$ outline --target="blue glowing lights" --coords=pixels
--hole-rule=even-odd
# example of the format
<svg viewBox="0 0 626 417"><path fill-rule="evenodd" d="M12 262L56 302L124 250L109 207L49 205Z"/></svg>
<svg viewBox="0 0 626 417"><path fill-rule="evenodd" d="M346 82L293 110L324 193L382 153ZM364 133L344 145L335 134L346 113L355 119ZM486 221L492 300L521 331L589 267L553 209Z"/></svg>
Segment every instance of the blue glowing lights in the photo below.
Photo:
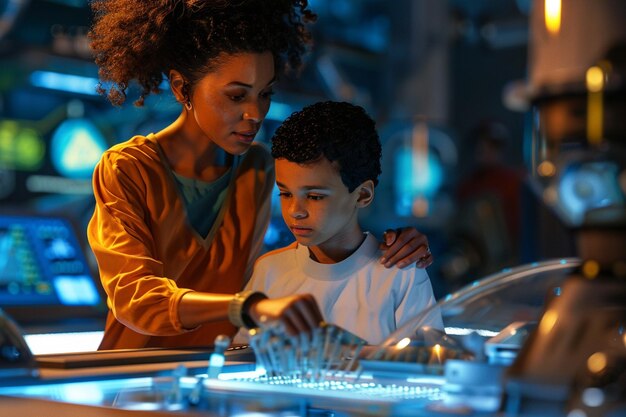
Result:
<svg viewBox="0 0 626 417"><path fill-rule="evenodd" d="M68 119L61 124L53 134L51 141L51 159L54 166L61 175L69 178L82 179L90 179L94 168L103 153L107 148L107 144L105 139L98 129L89 121L85 119Z"/></svg>

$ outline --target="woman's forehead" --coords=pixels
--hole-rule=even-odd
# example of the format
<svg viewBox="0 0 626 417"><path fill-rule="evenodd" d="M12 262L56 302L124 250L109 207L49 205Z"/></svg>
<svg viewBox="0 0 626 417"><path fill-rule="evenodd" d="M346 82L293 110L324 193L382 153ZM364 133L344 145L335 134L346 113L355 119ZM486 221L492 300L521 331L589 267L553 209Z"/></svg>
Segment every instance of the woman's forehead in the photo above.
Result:
<svg viewBox="0 0 626 417"><path fill-rule="evenodd" d="M243 52L241 53L228 54L223 53L216 58L212 71L207 74L204 78L219 80L223 83L239 83L249 85L267 85L273 83L275 79L275 71L274 58L271 52L256 53L250 52Z"/></svg>

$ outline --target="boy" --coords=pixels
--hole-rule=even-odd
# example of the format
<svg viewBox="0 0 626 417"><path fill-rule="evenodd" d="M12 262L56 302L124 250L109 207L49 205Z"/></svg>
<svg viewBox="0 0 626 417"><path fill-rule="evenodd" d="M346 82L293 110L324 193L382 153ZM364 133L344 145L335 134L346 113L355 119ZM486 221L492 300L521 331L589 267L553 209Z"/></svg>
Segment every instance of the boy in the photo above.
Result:
<svg viewBox="0 0 626 417"><path fill-rule="evenodd" d="M361 230L358 220L358 209L368 206L372 201L380 172L381 147L374 122L362 108L348 103L331 101L313 104L291 115L277 130L272 140L272 155L275 159L276 181L279 191L283 218L297 240L289 246L267 253L258 260L246 289L265 292L270 298L300 293L310 293L314 295L327 322L336 324L373 344L381 343L388 335L422 310L436 304L427 272L412 265L404 268L387 269L377 261L381 255L378 242L374 236ZM443 327L439 311L433 311L426 324L439 328Z"/></svg>

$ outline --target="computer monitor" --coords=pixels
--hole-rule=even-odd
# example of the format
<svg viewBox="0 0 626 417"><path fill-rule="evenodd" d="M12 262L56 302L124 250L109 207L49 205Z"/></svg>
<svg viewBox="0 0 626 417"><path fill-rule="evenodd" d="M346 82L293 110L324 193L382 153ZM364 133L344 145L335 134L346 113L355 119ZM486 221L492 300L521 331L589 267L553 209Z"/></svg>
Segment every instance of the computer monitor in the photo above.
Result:
<svg viewBox="0 0 626 417"><path fill-rule="evenodd" d="M21 325L60 325L65 322L76 322L104 317L106 311L99 282L94 278L73 225L67 218L55 217L7 215L0 215L0 307L8 313Z"/></svg>

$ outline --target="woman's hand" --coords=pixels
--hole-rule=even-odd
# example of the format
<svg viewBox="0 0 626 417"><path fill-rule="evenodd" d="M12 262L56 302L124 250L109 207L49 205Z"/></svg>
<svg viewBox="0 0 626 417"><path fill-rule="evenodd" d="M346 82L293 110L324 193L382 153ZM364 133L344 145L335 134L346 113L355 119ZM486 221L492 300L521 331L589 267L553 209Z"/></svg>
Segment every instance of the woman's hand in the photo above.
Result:
<svg viewBox="0 0 626 417"><path fill-rule="evenodd" d="M387 268L395 265L400 268L404 267L415 262L418 268L425 268L431 265L433 261L433 257L430 251L427 237L412 227L408 227L394 230L389 229L384 232L383 241L379 247L384 251L381 261Z"/></svg>
<svg viewBox="0 0 626 417"><path fill-rule="evenodd" d="M314 297L310 294L297 294L295 295L279 298L261 300L252 305L249 310L249 314L255 322L260 324L262 328L264 323L273 323L278 321L283 323L289 335L295 335L304 332L309 333L319 326L323 319L317 303Z"/></svg>

